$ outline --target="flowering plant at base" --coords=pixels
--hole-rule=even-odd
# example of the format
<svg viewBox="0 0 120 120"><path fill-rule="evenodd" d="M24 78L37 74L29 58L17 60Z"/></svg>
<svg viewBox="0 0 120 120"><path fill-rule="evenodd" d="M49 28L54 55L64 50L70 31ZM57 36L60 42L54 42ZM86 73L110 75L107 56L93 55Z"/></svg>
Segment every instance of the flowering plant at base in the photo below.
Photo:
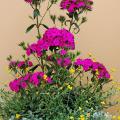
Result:
<svg viewBox="0 0 120 120"><path fill-rule="evenodd" d="M33 43L25 45L25 42L22 42L18 45L26 52L22 56L22 60L15 61L11 55L6 59L10 62L9 65L9 69L14 78L9 84L9 88L13 91L10 95L4 92L2 97L4 104L0 100L0 109L1 111L0 116L2 116L4 120L12 119L13 120L19 119L24 120L24 119L31 120L93 120L94 113L102 110L107 106L106 99L112 94L107 91L103 90L105 84L111 81L111 77L110 74L104 65L99 62L95 61L91 58L80 59L80 52L72 52L75 48L75 36L79 31L80 25L86 21L85 17L81 17L83 13L92 10L92 1L88 0L62 0L60 4L60 8L69 11L66 14L68 18L64 16L59 16L58 20L61 24L61 28L56 26L56 19L57 19L55 15L51 15L50 19L52 20L56 27L48 27L48 25L44 24L43 20L49 10L53 5L57 3L57 0L48 1L49 3L44 15L42 17L40 14L40 7L44 2L40 0L24 0L29 3L33 10L33 16L29 16L35 23L27 28L26 33L33 29L32 28L36 27L37 31L37 40ZM40 28L43 27L46 29L42 35L40 32ZM33 58L37 61L32 62Z"/></svg>

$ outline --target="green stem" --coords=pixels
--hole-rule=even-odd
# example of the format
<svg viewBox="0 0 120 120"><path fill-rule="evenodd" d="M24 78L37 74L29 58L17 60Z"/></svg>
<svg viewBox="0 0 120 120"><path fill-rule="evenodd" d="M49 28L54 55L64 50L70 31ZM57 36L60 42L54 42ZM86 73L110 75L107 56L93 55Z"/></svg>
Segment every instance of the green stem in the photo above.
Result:
<svg viewBox="0 0 120 120"><path fill-rule="evenodd" d="M37 56L36 58L36 56L33 52L33 55L36 59L37 60L39 65L40 65L40 61L39 60Z"/></svg>
<svg viewBox="0 0 120 120"><path fill-rule="evenodd" d="M73 16L70 22L70 25L69 30L70 32L73 24L73 23Z"/></svg>
<svg viewBox="0 0 120 120"><path fill-rule="evenodd" d="M76 77L75 76L74 80L78 79L76 78L81 74L81 70Z"/></svg>
<svg viewBox="0 0 120 120"><path fill-rule="evenodd" d="M36 19L36 23L37 21L36 26L38 34L37 38L38 36L39 40L41 37L39 27L39 17L37 15ZM36 2L35 7L37 10L37 4Z"/></svg>
<svg viewBox="0 0 120 120"><path fill-rule="evenodd" d="M43 66L41 66L43 73L44 71L44 67L43 58L41 56L41 65Z"/></svg>
<svg viewBox="0 0 120 120"><path fill-rule="evenodd" d="M53 5L52 2L50 6L49 7L49 3L48 1L48 6L45 12L40 21L39 26L41 25L44 18L47 13L52 6Z"/></svg>
<svg viewBox="0 0 120 120"><path fill-rule="evenodd" d="M38 33L38 37L40 40L41 37L39 27L39 19L37 15L36 22L37 20L37 25L36 25Z"/></svg>

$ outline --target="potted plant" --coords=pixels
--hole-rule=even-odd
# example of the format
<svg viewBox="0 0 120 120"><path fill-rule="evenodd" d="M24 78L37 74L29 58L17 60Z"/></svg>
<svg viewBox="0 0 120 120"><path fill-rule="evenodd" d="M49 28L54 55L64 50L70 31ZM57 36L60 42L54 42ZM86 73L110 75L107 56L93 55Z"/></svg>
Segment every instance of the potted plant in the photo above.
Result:
<svg viewBox="0 0 120 120"><path fill-rule="evenodd" d="M112 94L109 89L107 92L103 90L104 85L111 81L111 78L109 73L105 66L101 63L92 59L91 55L87 58L81 58L80 52L74 52L75 48L75 35L77 38L77 34L79 34L81 25L86 22L86 13L92 10L93 0L61 0L60 2L57 0L24 0L29 4L33 10L33 15L28 17L33 20L33 24L32 24L27 28L26 33L30 32L33 28L37 28L37 36L35 42L30 44L26 44L25 42L22 42L18 45L26 52L22 56L22 60L14 60L11 54L7 59L9 62L9 69L11 74L16 78L9 83L10 89L14 92L6 92L1 89L0 112L0 116L5 120L91 120L100 119L95 118L99 113L102 117L106 115L104 115L100 112L107 106L106 99ZM66 12L66 15L51 15L50 9L56 4L58 4L62 11ZM44 23L44 19L48 12L51 21L55 27L51 27ZM42 16L41 12L41 7L45 1L48 5ZM55 25L59 21L60 26ZM40 29L43 29L44 33L41 33ZM35 62L31 62L34 58ZM111 119L109 115L107 118Z"/></svg>

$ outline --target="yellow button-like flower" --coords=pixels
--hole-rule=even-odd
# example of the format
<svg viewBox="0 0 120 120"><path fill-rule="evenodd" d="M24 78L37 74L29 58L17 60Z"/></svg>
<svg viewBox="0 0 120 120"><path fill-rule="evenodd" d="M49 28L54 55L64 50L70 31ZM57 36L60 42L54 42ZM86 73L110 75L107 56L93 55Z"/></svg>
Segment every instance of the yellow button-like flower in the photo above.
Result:
<svg viewBox="0 0 120 120"><path fill-rule="evenodd" d="M116 116L112 116L112 119L115 120L116 118Z"/></svg>
<svg viewBox="0 0 120 120"><path fill-rule="evenodd" d="M111 68L111 72L116 72L116 69L115 68Z"/></svg>
<svg viewBox="0 0 120 120"><path fill-rule="evenodd" d="M45 80L47 80L47 75L44 75L43 78Z"/></svg>
<svg viewBox="0 0 120 120"><path fill-rule="evenodd" d="M29 70L29 68L26 68L25 71L28 72Z"/></svg>
<svg viewBox="0 0 120 120"><path fill-rule="evenodd" d="M100 103L103 105L105 105L105 102L103 101Z"/></svg>
<svg viewBox="0 0 120 120"><path fill-rule="evenodd" d="M95 73L97 75L99 75L99 71L97 69Z"/></svg>
<svg viewBox="0 0 120 120"><path fill-rule="evenodd" d="M88 56L91 57L93 56L92 53L88 53Z"/></svg>
<svg viewBox="0 0 120 120"><path fill-rule="evenodd" d="M75 73L75 69L73 68L72 67L69 71L71 75L72 74Z"/></svg>
<svg viewBox="0 0 120 120"><path fill-rule="evenodd" d="M118 116L117 119L120 120L120 116Z"/></svg>
<svg viewBox="0 0 120 120"><path fill-rule="evenodd" d="M96 62L96 58L91 59L94 61L92 62Z"/></svg>
<svg viewBox="0 0 120 120"><path fill-rule="evenodd" d="M16 114L16 119L20 119L21 117L21 115L20 114Z"/></svg>
<svg viewBox="0 0 120 120"><path fill-rule="evenodd" d="M120 91L120 87L117 87L116 90Z"/></svg>
<svg viewBox="0 0 120 120"><path fill-rule="evenodd" d="M73 87L69 85L66 87L70 90L74 89L73 88Z"/></svg>
<svg viewBox="0 0 120 120"><path fill-rule="evenodd" d="M80 115L80 119L78 120L85 120L85 119L84 115Z"/></svg>
<svg viewBox="0 0 120 120"><path fill-rule="evenodd" d="M113 81L112 84L115 85L119 85L119 83L115 81Z"/></svg>

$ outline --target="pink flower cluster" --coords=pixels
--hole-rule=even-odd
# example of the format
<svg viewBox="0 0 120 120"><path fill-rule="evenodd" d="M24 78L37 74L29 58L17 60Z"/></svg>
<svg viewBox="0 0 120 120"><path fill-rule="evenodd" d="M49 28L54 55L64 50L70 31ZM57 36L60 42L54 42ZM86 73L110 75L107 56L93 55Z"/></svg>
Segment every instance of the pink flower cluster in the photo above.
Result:
<svg viewBox="0 0 120 120"><path fill-rule="evenodd" d="M70 13L74 12L79 9L84 8L90 9L91 10L92 9L91 4L94 3L90 0L62 0L61 4L60 5L62 9L68 9L66 10Z"/></svg>
<svg viewBox="0 0 120 120"><path fill-rule="evenodd" d="M32 3L32 0L25 0L25 2L30 3Z"/></svg>
<svg viewBox="0 0 120 120"><path fill-rule="evenodd" d="M27 74L23 77L21 77L10 82L9 85L9 86L12 91L19 92L21 88L22 89L23 89L27 88L29 83L33 84L36 88L40 83L41 80L43 80L48 83L50 83L48 84L52 83L52 79L46 75L42 72L37 72L32 74L30 73Z"/></svg>
<svg viewBox="0 0 120 120"><path fill-rule="evenodd" d="M47 50L51 47L67 48L71 49L75 49L74 38L73 34L68 31L69 30L63 29L51 28L49 29L44 33L43 38L42 38L36 43L31 44L27 49L26 52L28 56L33 53L36 53L37 55L37 56L41 57L44 50Z"/></svg>
<svg viewBox="0 0 120 120"><path fill-rule="evenodd" d="M61 49L59 53L62 57L63 56L67 54L67 51L63 49L62 50Z"/></svg>
<svg viewBox="0 0 120 120"><path fill-rule="evenodd" d="M21 69L22 68L28 67L32 67L33 65L34 64L30 61L11 61L9 64L9 68L17 67Z"/></svg>
<svg viewBox="0 0 120 120"><path fill-rule="evenodd" d="M68 57L64 58L58 58L57 60L57 64L64 67L69 67L67 66L71 65L71 59Z"/></svg>
<svg viewBox="0 0 120 120"><path fill-rule="evenodd" d="M21 62L18 62L17 66L18 68L31 67L33 66L33 63L30 61L25 61L27 62L23 61L19 61Z"/></svg>
<svg viewBox="0 0 120 120"><path fill-rule="evenodd" d="M102 64L98 62L94 62L90 59L80 59L80 58L75 61L77 62L74 62L74 65L78 67L78 66L82 66L84 70L84 71L88 72L86 71L93 70L91 71L96 72L97 70L98 74L98 78L100 79L105 78L109 79L110 78L110 74L109 73L103 64Z"/></svg>
<svg viewBox="0 0 120 120"><path fill-rule="evenodd" d="M9 68L12 68L17 66L17 62L15 61L11 61L9 64Z"/></svg>

